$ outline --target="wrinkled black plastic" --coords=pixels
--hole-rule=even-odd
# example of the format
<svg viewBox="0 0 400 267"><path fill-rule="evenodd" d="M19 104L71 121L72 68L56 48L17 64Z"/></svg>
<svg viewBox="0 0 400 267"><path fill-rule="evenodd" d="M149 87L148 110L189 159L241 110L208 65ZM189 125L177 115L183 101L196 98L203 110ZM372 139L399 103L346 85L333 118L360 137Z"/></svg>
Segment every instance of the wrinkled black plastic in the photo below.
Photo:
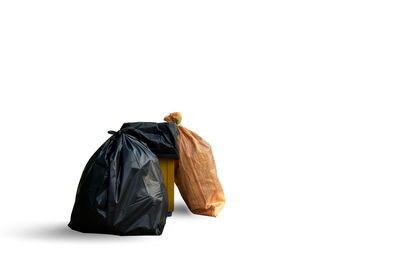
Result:
<svg viewBox="0 0 400 267"><path fill-rule="evenodd" d="M83 232L123 235L161 235L166 221L168 205L167 194L157 156L149 150L147 146L133 137L120 131L113 134L95 153L90 159L83 172L78 188L76 198L69 225L72 229Z"/></svg>
<svg viewBox="0 0 400 267"><path fill-rule="evenodd" d="M151 151L159 157L179 159L179 156L177 138L177 131L176 124L171 122L160 123L148 122L136 122L132 123L124 123L119 131L127 133L137 138L147 144Z"/></svg>

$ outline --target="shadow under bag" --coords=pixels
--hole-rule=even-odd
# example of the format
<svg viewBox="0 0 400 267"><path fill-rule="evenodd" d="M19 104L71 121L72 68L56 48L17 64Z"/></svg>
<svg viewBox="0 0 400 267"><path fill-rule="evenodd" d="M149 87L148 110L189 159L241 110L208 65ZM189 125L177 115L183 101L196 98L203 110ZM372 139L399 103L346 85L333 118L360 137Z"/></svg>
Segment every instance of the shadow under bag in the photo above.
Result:
<svg viewBox="0 0 400 267"><path fill-rule="evenodd" d="M151 152L147 146L132 136L121 131L115 132L110 131L113 135L100 147L90 159L83 172L78 188L69 226L71 228L78 231L92 233L101 233L121 235L161 235L166 222L168 203L167 194L157 156Z"/></svg>

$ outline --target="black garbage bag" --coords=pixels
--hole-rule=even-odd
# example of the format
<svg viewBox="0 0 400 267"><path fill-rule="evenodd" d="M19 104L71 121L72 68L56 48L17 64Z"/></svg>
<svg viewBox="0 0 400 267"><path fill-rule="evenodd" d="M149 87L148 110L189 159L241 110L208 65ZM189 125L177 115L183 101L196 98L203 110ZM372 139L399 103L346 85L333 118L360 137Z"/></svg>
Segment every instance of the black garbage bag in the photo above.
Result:
<svg viewBox="0 0 400 267"><path fill-rule="evenodd" d="M169 122L158 123L152 122L134 122L132 123L124 123L121 128L121 130L131 135L144 142L149 147L151 151L159 157L179 159L178 145L177 138L177 128L175 123Z"/></svg>
<svg viewBox="0 0 400 267"><path fill-rule="evenodd" d="M101 233L121 235L161 235L166 222L168 203L167 194L157 156L151 152L149 148L139 140L123 131L114 132L110 131L113 135L100 147L90 159L83 172L77 191L75 203L71 216L69 227L78 231L90 233Z"/></svg>

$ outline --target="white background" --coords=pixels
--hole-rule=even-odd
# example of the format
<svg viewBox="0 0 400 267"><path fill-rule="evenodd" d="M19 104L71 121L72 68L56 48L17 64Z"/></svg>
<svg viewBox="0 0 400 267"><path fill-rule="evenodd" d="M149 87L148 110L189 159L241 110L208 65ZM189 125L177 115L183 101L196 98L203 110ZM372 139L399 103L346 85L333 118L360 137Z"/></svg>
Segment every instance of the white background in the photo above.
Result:
<svg viewBox="0 0 400 267"><path fill-rule="evenodd" d="M0 112L1 116L0 161L1 167L0 266L215 266L400 266L400 167L400 96L400 9L397 1L217 1L152 1L31 1L0 1ZM212 145L220 179L226 195L226 206L217 218L191 215L177 193L177 211L168 220L162 236L125 237L82 234L67 228L79 178L88 159L108 137L107 130L117 130L124 121L159 121L173 110L182 112L184 126L198 133Z"/></svg>

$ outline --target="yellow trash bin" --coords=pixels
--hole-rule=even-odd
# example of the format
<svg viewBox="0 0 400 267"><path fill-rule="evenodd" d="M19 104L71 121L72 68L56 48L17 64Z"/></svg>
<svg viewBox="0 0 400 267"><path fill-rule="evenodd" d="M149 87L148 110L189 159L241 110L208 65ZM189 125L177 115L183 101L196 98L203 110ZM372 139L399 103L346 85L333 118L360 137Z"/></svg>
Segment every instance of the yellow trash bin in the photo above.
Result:
<svg viewBox="0 0 400 267"><path fill-rule="evenodd" d="M166 186L168 197L168 216L171 216L174 209L174 159L166 158L159 158L159 163L163 174L165 186Z"/></svg>

